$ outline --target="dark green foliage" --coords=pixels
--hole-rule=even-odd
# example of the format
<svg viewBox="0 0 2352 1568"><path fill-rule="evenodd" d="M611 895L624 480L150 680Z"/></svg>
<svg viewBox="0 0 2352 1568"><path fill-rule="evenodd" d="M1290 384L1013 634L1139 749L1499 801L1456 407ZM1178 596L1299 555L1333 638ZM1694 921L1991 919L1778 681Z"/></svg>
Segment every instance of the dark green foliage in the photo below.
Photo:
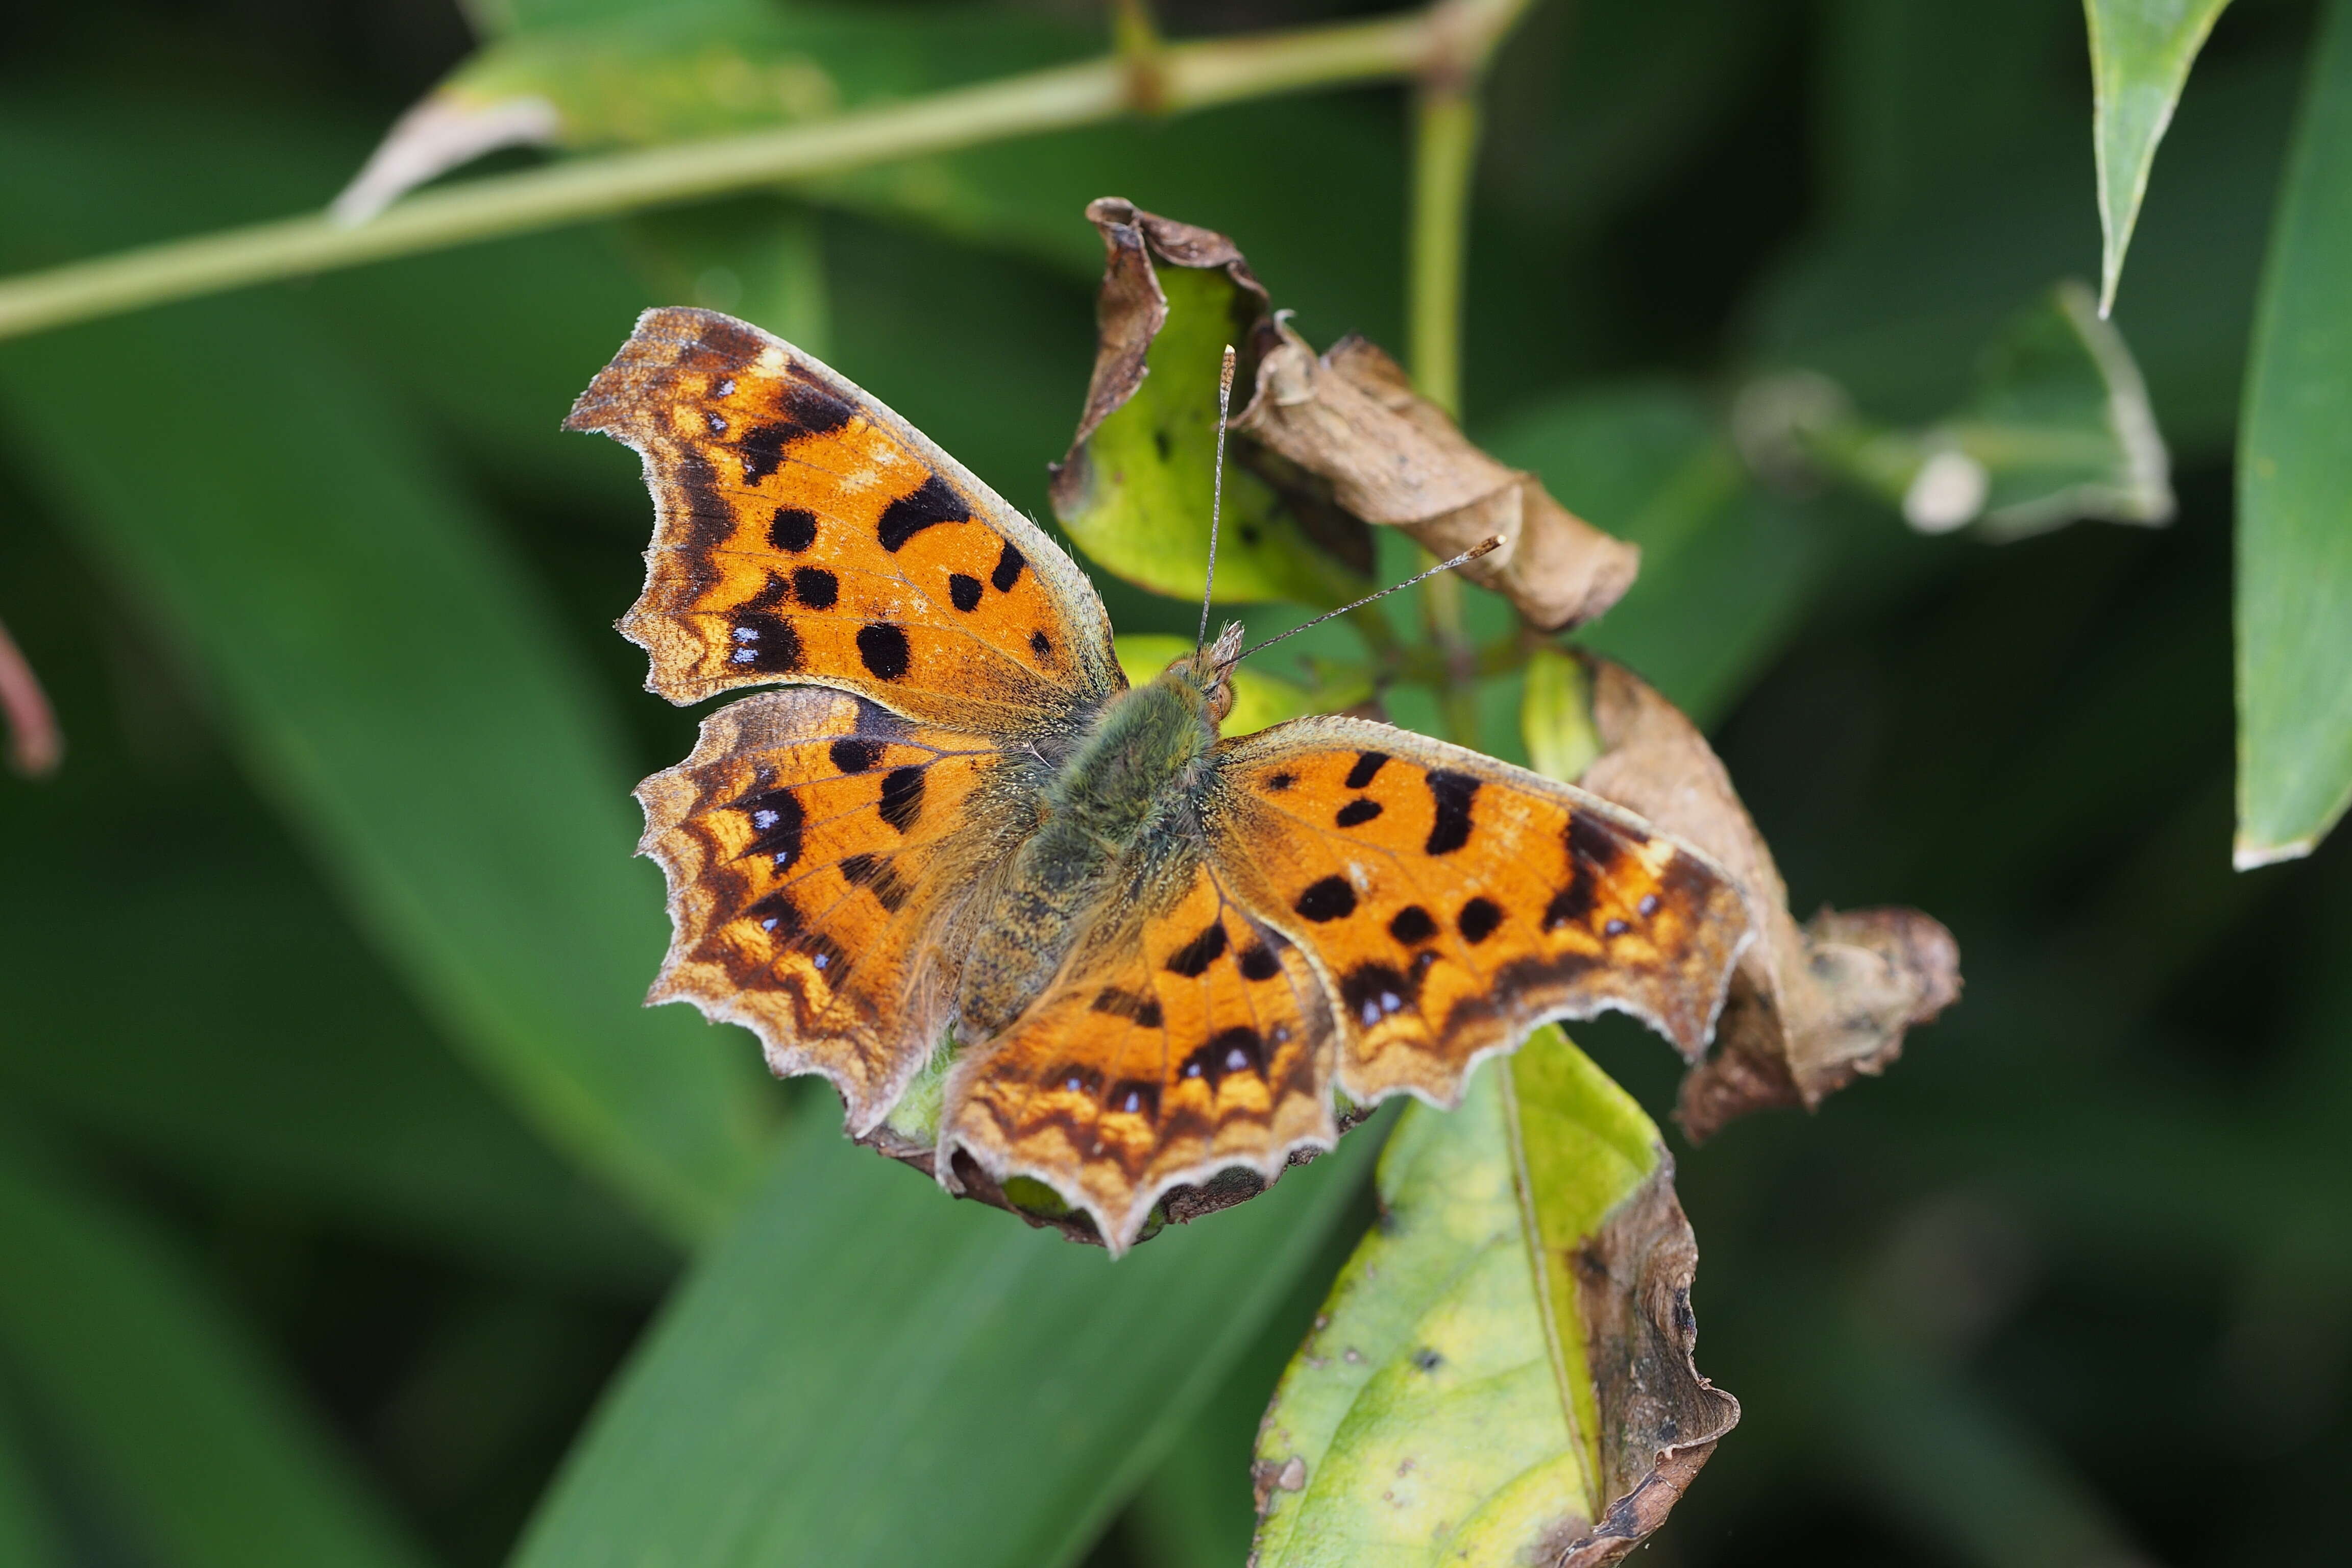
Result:
<svg viewBox="0 0 2352 1568"><path fill-rule="evenodd" d="M683 752L691 721L637 691L642 665L605 627L635 589L647 508L627 456L554 426L638 309L768 246L758 289L827 355L1034 516L1082 402L1092 344L1086 197L1108 194L1229 233L1318 343L1353 328L1402 346L1404 115L1391 89L1360 89L1005 142L956 157L953 175L498 242L0 343L0 615L49 688L69 749L51 779L0 778L0 1562L121 1563L597 1562L1234 1563L1246 1536L1248 1428L1354 1235L1370 1142L1114 1266L840 1142L829 1100L781 1118L746 1035L634 1006L661 952L658 879L629 859L628 783ZM1634 592L1590 634L1706 722L1790 879L1795 906L1916 903L1958 932L1969 993L1884 1079L1674 1152L1700 1248L1701 1365L1747 1412L1654 1549L1685 1563L2331 1563L2352 1445L2351 863L2341 836L2299 866L2231 873L2231 463L2266 237L2342 224L2273 207L2310 73L2312 5L2244 0L2224 15L2156 161L2116 310L2171 452L2180 515L2163 531L2084 525L2011 545L1920 537L1860 491L1759 483L1727 416L1759 371L1829 375L1869 419L1910 429L1960 407L2003 321L2100 258L2079 9L2060 0L1553 2L1507 44L1492 85L1469 261L1465 423L1478 439L1647 553ZM315 10L99 0L22 18L0 63L0 266L11 271L320 205L469 42L448 5L397 0ZM1578 1038L1663 1119L1676 1066L1653 1038L1598 1026ZM1340 6L1163 5L1170 33L1307 21ZM1197 606L1103 582L1119 631L1192 634ZM2279 312L2341 310L2340 269L2273 262ZM1488 747L1517 755L1510 677L1479 693ZM555 0L508 0L501 31L584 14ZM1360 655L1335 625L1273 657ZM1397 690L1399 721L1434 726L1426 692ZM1496 637L1508 616L1474 592L1471 631ZM1255 637L1306 615L1253 606Z"/></svg>

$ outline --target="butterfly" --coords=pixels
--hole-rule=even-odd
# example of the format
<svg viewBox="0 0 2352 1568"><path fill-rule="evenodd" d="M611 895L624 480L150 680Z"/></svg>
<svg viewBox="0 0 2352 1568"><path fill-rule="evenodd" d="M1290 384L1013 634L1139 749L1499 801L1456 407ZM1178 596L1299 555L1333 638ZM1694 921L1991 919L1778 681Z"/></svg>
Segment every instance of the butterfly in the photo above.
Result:
<svg viewBox="0 0 2352 1568"><path fill-rule="evenodd" d="M998 1180L1031 1176L1087 1214L1114 1255L1133 1242L1164 1194L1239 1167L1271 1181L1296 1152L1333 1146L1342 1113L1402 1092L1453 1105L1471 1068L1547 1020L1626 1010L1695 1054L1708 1037L1750 922L1738 888L1708 859L1593 795L1462 748L1356 716L1318 715L1223 739L1238 626L1136 686L1121 673L1106 610L1086 574L1039 529L892 411L807 354L751 325L706 310L655 309L576 403L565 428L607 433L640 453L657 515L644 592L617 626L651 657L647 689L677 704L769 686L708 716L689 757L641 784L645 852L665 871L674 937L650 994L752 1029L777 1074L824 1074L844 1100L850 1133L870 1138L951 1037L932 1168L951 1186L960 1153Z"/></svg>

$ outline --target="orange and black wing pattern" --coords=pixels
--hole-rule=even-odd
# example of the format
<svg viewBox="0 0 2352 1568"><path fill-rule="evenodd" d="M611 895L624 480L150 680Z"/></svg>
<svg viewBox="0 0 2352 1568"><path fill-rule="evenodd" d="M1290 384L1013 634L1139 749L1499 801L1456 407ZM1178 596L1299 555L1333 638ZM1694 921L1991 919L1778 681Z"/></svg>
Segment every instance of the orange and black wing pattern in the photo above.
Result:
<svg viewBox="0 0 2352 1568"><path fill-rule="evenodd" d="M895 414L810 356L751 325L709 310L652 310L573 406L565 428L607 433L641 453L658 515L645 591L618 626L651 656L648 689L681 704L741 687L785 682L827 685L856 692L915 719L1004 736L1028 732L1122 686L1104 609L1087 579L1042 531Z"/></svg>
<svg viewBox="0 0 2352 1568"><path fill-rule="evenodd" d="M1454 1105L1467 1070L1484 1055L1514 1047L1537 1023L1616 1009L1635 1015L1695 1056L1710 1037L1735 961L1752 931L1738 889L1712 862L1596 797L1477 753L1366 720L1330 716L1297 720L1219 746L1220 789L1211 814L1211 866L1242 900L1311 953L1330 989L1337 1018L1336 1084L1364 1104L1402 1090Z"/></svg>
<svg viewBox="0 0 2352 1568"><path fill-rule="evenodd" d="M822 1072L841 1090L854 1132L869 1132L930 1056L950 1016L974 893L1006 858L1005 758L986 737L914 722L850 693L801 686L730 703L706 721L689 758L638 787L647 823L640 849L659 862L667 880L674 939L649 1001L690 1000L708 1016L751 1027L778 1074Z"/></svg>
<svg viewBox="0 0 2352 1568"><path fill-rule="evenodd" d="M1055 983L998 1038L966 1051L950 1081L942 1141L960 1143L998 1178L1019 1173L1045 1181L1075 1206L1090 1210L1114 1254L1131 1243L1163 1192L1240 1166L1273 1180L1295 1149L1330 1146L1337 1137L1328 1089L1332 1030L1323 988L1304 954L1276 930L1242 909L1198 858L1160 872L1078 949Z"/></svg>

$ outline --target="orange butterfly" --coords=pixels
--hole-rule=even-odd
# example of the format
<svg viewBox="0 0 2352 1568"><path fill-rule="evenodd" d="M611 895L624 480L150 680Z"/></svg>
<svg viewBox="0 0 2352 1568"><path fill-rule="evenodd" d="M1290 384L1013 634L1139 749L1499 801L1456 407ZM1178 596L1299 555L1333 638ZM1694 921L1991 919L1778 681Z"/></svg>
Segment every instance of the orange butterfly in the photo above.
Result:
<svg viewBox="0 0 2352 1568"><path fill-rule="evenodd" d="M1336 1142L1335 1089L1360 1108L1403 1090L1452 1105L1470 1068L1545 1020L1628 1010L1694 1053L1709 1037L1749 920L1736 887L1709 861L1597 797L1469 751L1364 719L1321 715L1221 740L1240 627L1131 688L1115 659L1108 617L1087 576L1043 532L898 416L811 357L746 323L703 310L653 310L571 411L566 428L605 432L640 452L657 512L646 589L618 627L652 656L648 689L681 704L741 687L787 683L714 712L688 760L642 784L646 852L666 870L675 936L650 999L684 1001L757 1032L776 1073L824 1073L841 1092L853 1134L872 1136L953 1031L934 1166L949 1182L960 1150L996 1178L1033 1176L1091 1215L1114 1254L1131 1243L1165 1192L1240 1166L1272 1180L1293 1153Z"/></svg>

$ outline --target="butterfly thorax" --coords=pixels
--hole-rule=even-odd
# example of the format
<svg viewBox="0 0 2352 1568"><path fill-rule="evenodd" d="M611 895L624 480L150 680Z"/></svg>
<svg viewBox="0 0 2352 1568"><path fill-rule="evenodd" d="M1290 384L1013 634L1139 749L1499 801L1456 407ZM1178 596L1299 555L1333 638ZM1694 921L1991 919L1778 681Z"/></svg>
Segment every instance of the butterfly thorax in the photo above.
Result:
<svg viewBox="0 0 2352 1568"><path fill-rule="evenodd" d="M1011 1023L1055 975L1075 942L1107 901L1150 882L1165 868L1198 850L1201 803L1211 784L1223 679L1203 679L1181 659L1153 680L1118 694L1106 702L1041 793L1040 825L1021 848L979 931L963 974L960 1008L965 1035L983 1038Z"/></svg>

